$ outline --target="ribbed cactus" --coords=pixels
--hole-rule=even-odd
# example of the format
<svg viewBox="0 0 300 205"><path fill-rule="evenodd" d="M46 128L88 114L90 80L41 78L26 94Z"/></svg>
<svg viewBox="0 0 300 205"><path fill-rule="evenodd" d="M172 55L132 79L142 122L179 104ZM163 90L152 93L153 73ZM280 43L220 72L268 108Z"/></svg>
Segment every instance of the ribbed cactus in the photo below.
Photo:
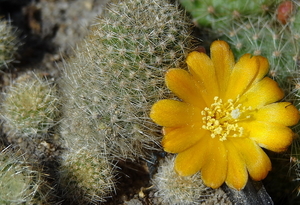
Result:
<svg viewBox="0 0 300 205"><path fill-rule="evenodd" d="M275 0L248 0L244 1L236 0L179 0L186 10L192 15L194 23L198 24L199 26L203 26L210 27L217 30L220 25L229 25L232 20L238 19L242 16L249 15L249 14L255 16L267 12L274 1Z"/></svg>
<svg viewBox="0 0 300 205"><path fill-rule="evenodd" d="M58 113L58 100L55 86L49 81L48 81L38 74L30 73L26 73L22 75L13 82L12 85L8 86L4 95L4 100L1 107L2 107L1 116L5 123L4 125L6 133L10 135L17 134L23 136L30 136L47 133L48 129L54 126Z"/></svg>
<svg viewBox="0 0 300 205"><path fill-rule="evenodd" d="M0 20L0 65L0 69L7 68L9 63L13 61L14 60L14 56L18 48L19 42L17 38L17 34L16 28L13 27L8 21L1 19Z"/></svg>

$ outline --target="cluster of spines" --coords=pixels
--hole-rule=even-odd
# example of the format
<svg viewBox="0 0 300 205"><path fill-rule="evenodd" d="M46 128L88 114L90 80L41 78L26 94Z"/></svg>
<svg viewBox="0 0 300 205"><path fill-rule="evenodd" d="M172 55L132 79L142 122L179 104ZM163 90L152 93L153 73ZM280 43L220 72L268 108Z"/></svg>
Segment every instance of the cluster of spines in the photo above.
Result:
<svg viewBox="0 0 300 205"><path fill-rule="evenodd" d="M17 30L7 21L3 19L0 19L0 69L7 68L9 64L10 63L14 61L17 50L20 43L17 37Z"/></svg>
<svg viewBox="0 0 300 205"><path fill-rule="evenodd" d="M52 82L47 80L41 76L42 75L31 72L22 75L14 81L11 85L6 88L6 92L4 94L4 99L1 107L2 109L1 116L5 123L5 127L6 133L13 135L16 134L20 136L34 136L46 133L55 125L58 114L58 102L57 91Z"/></svg>

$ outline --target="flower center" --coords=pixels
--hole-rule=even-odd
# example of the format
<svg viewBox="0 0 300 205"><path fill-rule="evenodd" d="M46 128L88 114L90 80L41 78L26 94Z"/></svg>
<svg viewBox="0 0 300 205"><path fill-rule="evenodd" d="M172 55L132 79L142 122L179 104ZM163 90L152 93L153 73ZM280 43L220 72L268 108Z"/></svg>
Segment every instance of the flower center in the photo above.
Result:
<svg viewBox="0 0 300 205"><path fill-rule="evenodd" d="M211 104L210 108L206 107L204 109L201 113L203 116L202 120L204 125L201 128L211 131L211 138L219 137L219 141L223 141L227 139L227 137L242 137L244 134L244 129L238 125L238 122L242 120L249 119L251 115L245 115L251 110L251 107L242 107L242 104L237 104L239 97L236 98L236 100L229 99L227 102L223 103L222 99L216 96L213 104Z"/></svg>

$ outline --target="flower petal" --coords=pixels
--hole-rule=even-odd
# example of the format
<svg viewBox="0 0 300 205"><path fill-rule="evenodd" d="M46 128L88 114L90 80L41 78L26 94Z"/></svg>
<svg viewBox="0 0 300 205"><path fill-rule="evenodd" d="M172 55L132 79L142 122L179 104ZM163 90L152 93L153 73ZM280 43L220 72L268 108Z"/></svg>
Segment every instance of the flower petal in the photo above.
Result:
<svg viewBox="0 0 300 205"><path fill-rule="evenodd" d="M213 98L219 94L218 85L215 70L213 63L209 57L206 54L194 51L194 52L189 53L189 54L186 61L188 65L190 73L198 80L200 84L202 83L205 89L205 93L203 93L203 96L207 96L206 98L210 100L210 101L206 103L209 104L213 103Z"/></svg>
<svg viewBox="0 0 300 205"><path fill-rule="evenodd" d="M210 48L211 56L212 61L214 65L216 71L217 81L219 85L220 93L225 93L228 83L229 79L232 69L234 66L235 62L233 54L229 46L225 41L217 40L212 43Z"/></svg>
<svg viewBox="0 0 300 205"><path fill-rule="evenodd" d="M246 132L249 132L249 138L253 140L258 143L258 145L265 148L275 152L281 152L286 150L287 148L292 142L294 135L294 134L291 129L287 127L277 123L268 122L260 121L253 121L249 122L240 122L239 125L240 126L244 128Z"/></svg>
<svg viewBox="0 0 300 205"><path fill-rule="evenodd" d="M259 66L257 75L253 83L254 84L258 82L266 76L269 70L269 64L268 59L262 56L256 56L256 58L257 58L259 62Z"/></svg>
<svg viewBox="0 0 300 205"><path fill-rule="evenodd" d="M234 144L236 148L241 154L246 164L247 168L248 171L252 179L256 181L259 181L265 178L270 170L271 170L271 162L269 158L265 152L252 140L248 138L235 138L229 140Z"/></svg>
<svg viewBox="0 0 300 205"><path fill-rule="evenodd" d="M192 175L199 171L203 166L206 162L208 160L210 160L207 156L209 152L213 149L213 144L210 139L212 139L208 136L204 136L198 143L188 149L187 148L184 152L180 152L177 156L175 160L175 165L174 167L177 173L182 176L187 176Z"/></svg>
<svg viewBox="0 0 300 205"><path fill-rule="evenodd" d="M204 101L202 97L202 89L198 85L198 84L191 75L186 70L180 69L172 69L168 70L165 76L166 85L174 94L185 102L190 103L201 108L205 108L205 104Z"/></svg>
<svg viewBox="0 0 300 205"><path fill-rule="evenodd" d="M247 171L245 162L243 158L237 148L229 141L225 141L224 143L226 148L228 151L228 165L227 176L225 181L228 186L235 189L239 190L243 189L247 182L248 178L248 173Z"/></svg>
<svg viewBox="0 0 300 205"><path fill-rule="evenodd" d="M280 102L278 103L274 103L264 106L258 110L258 112L254 114L254 118L259 121L273 122L281 124L287 126L292 126L298 123L300 117L298 109L289 102Z"/></svg>
<svg viewBox="0 0 300 205"><path fill-rule="evenodd" d="M283 98L284 96L284 92L279 88L277 83L273 80L267 77L266 77L254 85L245 93L240 97L239 103L240 103L244 106L251 106L253 110L254 109L259 108L263 106L277 101Z"/></svg>
<svg viewBox="0 0 300 205"><path fill-rule="evenodd" d="M204 183L206 185L214 189L220 187L224 182L226 178L227 174L227 150L226 150L223 142L222 142L217 138L212 138L209 140L213 145L208 146L210 147L206 157L207 161L203 166L202 170L202 174L201 176Z"/></svg>
<svg viewBox="0 0 300 205"><path fill-rule="evenodd" d="M196 125L194 126L188 126L180 127L171 131L166 135L164 137L162 141L162 147L163 145L165 151L167 152L174 153L178 153L182 152L188 148L189 148L197 143L203 136L208 135L209 135L209 131L202 129L202 125Z"/></svg>
<svg viewBox="0 0 300 205"><path fill-rule="evenodd" d="M225 100L232 99L236 99L237 95L242 95L250 86L253 82L258 72L259 65L259 61L257 57L256 56L252 56L249 54L244 54L238 61L235 65L233 69L230 77L228 86L226 91Z"/></svg>
<svg viewBox="0 0 300 205"><path fill-rule="evenodd" d="M174 100L168 99L164 100L161 100L155 103L152 107L150 112L150 116L151 118L156 124L167 127L177 127L185 125L194 124L194 122L202 121L201 115L199 114L201 110L186 103Z"/></svg>

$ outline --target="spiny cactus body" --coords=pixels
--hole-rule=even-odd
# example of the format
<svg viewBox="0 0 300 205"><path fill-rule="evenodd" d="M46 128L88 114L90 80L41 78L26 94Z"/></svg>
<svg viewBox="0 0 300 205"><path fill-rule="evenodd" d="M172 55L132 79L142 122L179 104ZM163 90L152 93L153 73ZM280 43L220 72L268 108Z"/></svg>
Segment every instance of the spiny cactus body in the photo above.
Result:
<svg viewBox="0 0 300 205"><path fill-rule="evenodd" d="M41 204L46 203L47 199L47 193L42 193L42 187L45 183L40 172L34 170L29 164L25 162L23 158L12 152L11 148L4 148L0 153L0 204L7 205L24 205Z"/></svg>
<svg viewBox="0 0 300 205"><path fill-rule="evenodd" d="M284 25L281 24L273 25L277 23L264 17L249 17L245 18L244 23L232 23L230 29L224 29L225 39L231 44L234 51L237 55L239 57L245 53L250 53L254 55L261 55L269 59L270 67L270 75L282 85L280 86L286 87L287 77L293 75L297 70L297 62L299 58L299 49L300 35L293 31L290 24Z"/></svg>
<svg viewBox="0 0 300 205"><path fill-rule="evenodd" d="M201 179L200 173L197 173L191 176L185 177L180 176L175 172L174 167L174 161L175 157L173 156L171 157L167 157L164 162L160 165L157 173L154 177L152 181L154 188L156 192L155 196L161 200L161 204L168 205L183 205L206 204L231 204L229 199L224 192L220 189L214 190L204 185Z"/></svg>
<svg viewBox="0 0 300 205"><path fill-rule="evenodd" d="M274 0L248 0L244 1L234 0L190 0L180 0L180 2L185 8L193 17L193 21L200 26L206 26L211 28L216 29L221 25L228 25L229 22L236 19L239 19L240 16L251 15L255 16L259 14L265 13L274 2Z"/></svg>
<svg viewBox="0 0 300 205"><path fill-rule="evenodd" d="M66 153L60 169L60 183L62 187L65 197L73 203L85 204L88 203L97 204L98 202L102 202L106 201L106 198L110 196L111 193L114 188L113 170L112 166L108 161L106 157L98 154L96 150L86 149L88 148L84 148L79 150L71 150Z"/></svg>
<svg viewBox="0 0 300 205"><path fill-rule="evenodd" d="M58 99L56 95L56 88L52 84L36 74L32 73L27 73L22 75L12 83L12 85L8 87L4 96L4 100L2 104L2 117L5 122L5 131L9 134L18 134L22 136L29 136L39 134L47 133L48 129L54 126L55 122L58 112Z"/></svg>
<svg viewBox="0 0 300 205"><path fill-rule="evenodd" d="M110 167L114 160L130 160L134 161L147 156L148 152L159 149L161 136L159 127L155 125L149 117L150 109L153 103L160 99L171 95L167 90L164 83L164 75L167 68L177 67L183 64L191 42L190 29L190 24L185 14L174 5L165 0L126 0L109 6L103 17L96 19L89 36L76 48L73 56L65 62L60 86L63 90L63 101L62 106L63 116L60 128L66 150L62 158L61 167L62 178L61 183L63 187L67 184L66 189L74 190L77 200L92 203L104 201L106 197L110 197L114 188L114 170Z"/></svg>
<svg viewBox="0 0 300 205"><path fill-rule="evenodd" d="M65 65L61 88L64 88L65 100L63 108L64 116L61 128L63 137L68 145L96 143L102 148L105 143L107 152L116 158L122 158L134 160L140 157L145 157L145 150L157 149L161 137L159 128L149 119L149 110L153 103L169 94L164 84L164 74L168 68L180 66L184 62L187 51L190 47L189 23L184 13L175 6L167 1L133 0L126 0L110 6L106 12L104 18L97 19L88 38L76 49L75 56L69 60Z"/></svg>

